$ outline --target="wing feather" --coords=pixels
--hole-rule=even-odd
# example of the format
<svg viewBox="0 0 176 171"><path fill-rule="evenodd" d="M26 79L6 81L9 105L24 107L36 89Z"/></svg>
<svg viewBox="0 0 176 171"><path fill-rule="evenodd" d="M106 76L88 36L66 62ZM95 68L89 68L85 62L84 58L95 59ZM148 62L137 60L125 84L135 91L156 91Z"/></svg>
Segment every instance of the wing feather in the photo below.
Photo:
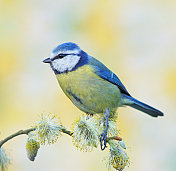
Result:
<svg viewBox="0 0 176 171"><path fill-rule="evenodd" d="M95 73L100 77L107 81L108 81L113 84L117 86L118 86L119 90L120 88L121 93L126 94L126 95L131 96L128 92L127 90L118 77L103 64L101 62L94 58L89 56L89 64L93 66L94 70Z"/></svg>

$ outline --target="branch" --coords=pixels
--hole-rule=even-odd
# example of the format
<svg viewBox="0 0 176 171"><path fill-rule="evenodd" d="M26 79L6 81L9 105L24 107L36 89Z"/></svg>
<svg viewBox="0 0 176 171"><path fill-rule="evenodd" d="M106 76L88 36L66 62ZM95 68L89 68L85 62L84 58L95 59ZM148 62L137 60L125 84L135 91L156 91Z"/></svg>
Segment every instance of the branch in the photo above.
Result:
<svg viewBox="0 0 176 171"><path fill-rule="evenodd" d="M28 128L30 129L22 130L21 130L7 137L3 140L0 141L0 147L1 149L2 145L11 139L20 135L26 134L26 135L30 134L28 133L35 130L35 128ZM107 137L107 141L112 140L116 140L120 141L123 139L117 136L113 136L111 137ZM66 134L72 136L73 134L73 132L66 129L67 128L62 128L61 131Z"/></svg>
<svg viewBox="0 0 176 171"><path fill-rule="evenodd" d="M2 147L5 143L14 138L20 135L24 134L29 136L28 138L29 138L27 142L26 143L26 149L29 160L34 161L35 158L40 147L40 143L42 145L48 144L55 143L57 139L60 135L60 133L64 133L72 137L74 145L84 151L91 151L93 147L97 147L98 143L99 136L96 134L101 132L97 132L97 120L91 120L89 123L86 118L83 116L78 120L74 123L73 131L67 130L54 115L42 115L41 119L42 120L37 123L31 128L24 130L20 130L13 134L0 141L0 169L3 170L7 169L8 165L10 162L10 160L6 154L5 150ZM123 170L123 168L129 164L129 162L128 157L123 149L126 149L125 145L121 138L117 136L111 136L106 139L110 146L110 153L109 162L108 160L109 166L107 167L113 167L117 170ZM29 133L33 131L35 131L35 133L30 137ZM120 141L118 142L120 143L114 143L116 142L110 140ZM117 133L113 133L113 135L117 135ZM112 122L112 127L114 126Z"/></svg>
<svg viewBox="0 0 176 171"><path fill-rule="evenodd" d="M62 128L61 130L62 132L71 136L73 135L73 132L70 131L65 128Z"/></svg>
<svg viewBox="0 0 176 171"><path fill-rule="evenodd" d="M112 140L122 141L122 138L117 136L113 136L111 137L107 137L107 141Z"/></svg>
<svg viewBox="0 0 176 171"><path fill-rule="evenodd" d="M26 134L26 135L30 134L28 133L35 130L35 128L29 128L31 129L21 130L7 137L3 140L0 141L0 147L1 149L2 145L11 139L20 135ZM70 131L65 128L62 128L61 131L66 134L72 136L73 134L74 133Z"/></svg>
<svg viewBox="0 0 176 171"><path fill-rule="evenodd" d="M28 133L35 130L35 128L29 128L31 129L21 130L9 136L3 140L0 141L0 149L2 145L11 139L17 136L24 134L28 135Z"/></svg>

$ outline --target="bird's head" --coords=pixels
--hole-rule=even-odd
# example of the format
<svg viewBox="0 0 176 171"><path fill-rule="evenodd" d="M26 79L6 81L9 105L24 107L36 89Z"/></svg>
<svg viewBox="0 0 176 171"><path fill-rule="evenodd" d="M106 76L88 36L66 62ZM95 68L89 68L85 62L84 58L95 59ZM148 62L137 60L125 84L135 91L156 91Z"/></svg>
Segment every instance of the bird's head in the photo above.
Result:
<svg viewBox="0 0 176 171"><path fill-rule="evenodd" d="M56 74L63 73L74 70L76 66L80 66L78 65L81 61L82 64L87 58L87 54L83 51L80 48L77 44L70 42L66 43L64 43L58 46L54 49L50 55L51 56L43 61L45 63L49 63L51 67ZM82 57L82 61L81 59Z"/></svg>

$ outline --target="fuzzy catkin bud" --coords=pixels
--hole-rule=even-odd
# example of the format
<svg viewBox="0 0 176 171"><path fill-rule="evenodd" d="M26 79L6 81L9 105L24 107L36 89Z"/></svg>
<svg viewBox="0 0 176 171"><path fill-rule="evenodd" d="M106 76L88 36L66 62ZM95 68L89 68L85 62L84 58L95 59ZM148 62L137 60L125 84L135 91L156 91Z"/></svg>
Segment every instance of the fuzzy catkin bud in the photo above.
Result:
<svg viewBox="0 0 176 171"><path fill-rule="evenodd" d="M97 146L99 142L98 135L98 131L97 122L93 117L89 117L89 118L83 115L75 122L74 121L73 128L73 141L76 147L77 147L81 150L86 151L92 151L93 147L97 147Z"/></svg>
<svg viewBox="0 0 176 171"><path fill-rule="evenodd" d="M30 161L34 161L37 154L39 147L40 149L40 144L34 139L32 139L28 138L26 145L26 147L27 155Z"/></svg>
<svg viewBox="0 0 176 171"><path fill-rule="evenodd" d="M110 146L110 151L109 158L107 164L109 171L112 167L119 171L122 171L125 167L129 165L129 158L126 153L120 146L118 142L114 141L112 141L112 140L108 142Z"/></svg>
<svg viewBox="0 0 176 171"><path fill-rule="evenodd" d="M42 114L41 116L41 120L37 123L36 123L34 127L35 128L35 132L34 130L33 133L37 140L41 145L49 144L53 143L52 144L56 142L59 136L60 138L61 134L61 130L63 127L58 118L54 117L56 116L51 114L47 115Z"/></svg>

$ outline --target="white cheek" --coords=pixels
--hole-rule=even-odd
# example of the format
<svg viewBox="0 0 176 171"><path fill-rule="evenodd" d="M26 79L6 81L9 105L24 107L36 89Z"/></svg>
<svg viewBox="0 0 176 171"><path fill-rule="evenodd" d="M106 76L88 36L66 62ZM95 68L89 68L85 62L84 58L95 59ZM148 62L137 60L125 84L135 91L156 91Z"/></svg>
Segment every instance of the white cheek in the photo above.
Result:
<svg viewBox="0 0 176 171"><path fill-rule="evenodd" d="M52 64L53 68L59 72L70 71L74 68L79 61L80 59L80 57L76 55L69 55L61 59L57 59L52 62Z"/></svg>

